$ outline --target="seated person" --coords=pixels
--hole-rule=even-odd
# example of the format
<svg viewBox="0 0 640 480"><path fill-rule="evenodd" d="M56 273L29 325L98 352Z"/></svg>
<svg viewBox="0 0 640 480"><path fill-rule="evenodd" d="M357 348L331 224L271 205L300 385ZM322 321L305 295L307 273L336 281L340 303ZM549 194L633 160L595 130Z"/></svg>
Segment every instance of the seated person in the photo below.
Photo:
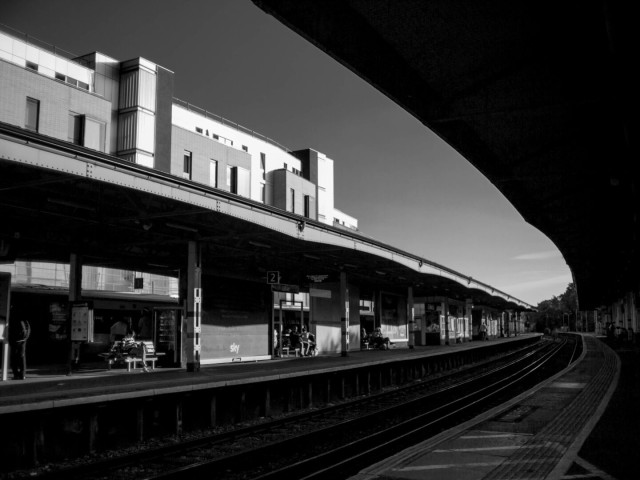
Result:
<svg viewBox="0 0 640 480"><path fill-rule="evenodd" d="M290 348L291 346L291 342L290 338L291 334L291 330L287 328L284 332L282 336L282 347L285 347Z"/></svg>
<svg viewBox="0 0 640 480"><path fill-rule="evenodd" d="M388 337L383 337L380 327L376 328L371 337L371 341L375 347L385 350L388 350L389 348L390 341Z"/></svg>
<svg viewBox="0 0 640 480"><path fill-rule="evenodd" d="M300 332L298 332L298 328L296 325L290 335L290 340L291 348L295 350L296 349L300 349L302 348L301 341Z"/></svg>
<svg viewBox="0 0 640 480"><path fill-rule="evenodd" d="M135 333L133 330L129 329L126 334L122 341L122 349L123 353L132 357L136 357L140 358L144 372L149 372L148 366L146 362L146 347L143 342L137 342L135 337Z"/></svg>
<svg viewBox="0 0 640 480"><path fill-rule="evenodd" d="M121 350L123 354L127 354L133 356L135 356L138 350L138 344L135 338L135 333L132 329L127 329L127 331L123 338L121 342Z"/></svg>
<svg viewBox="0 0 640 480"><path fill-rule="evenodd" d="M361 342L363 345L370 342L370 337L365 328L363 327L361 330Z"/></svg>

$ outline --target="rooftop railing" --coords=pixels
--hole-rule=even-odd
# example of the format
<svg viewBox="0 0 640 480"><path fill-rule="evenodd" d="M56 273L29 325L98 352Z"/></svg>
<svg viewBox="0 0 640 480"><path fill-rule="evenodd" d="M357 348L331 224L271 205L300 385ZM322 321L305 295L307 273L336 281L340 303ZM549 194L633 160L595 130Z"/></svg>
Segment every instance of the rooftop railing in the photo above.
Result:
<svg viewBox="0 0 640 480"><path fill-rule="evenodd" d="M18 39L23 41L27 44L50 52L58 56L68 59L85 67L90 68L90 65L88 61L79 57L79 56L54 45L50 44L4 24L0 23L0 30Z"/></svg>
<svg viewBox="0 0 640 480"><path fill-rule="evenodd" d="M194 105L186 101L174 97L173 99L174 103L188 110L196 113L239 131L260 139L265 141L279 148L288 153L293 151L274 140L228 119L208 111L200 107Z"/></svg>

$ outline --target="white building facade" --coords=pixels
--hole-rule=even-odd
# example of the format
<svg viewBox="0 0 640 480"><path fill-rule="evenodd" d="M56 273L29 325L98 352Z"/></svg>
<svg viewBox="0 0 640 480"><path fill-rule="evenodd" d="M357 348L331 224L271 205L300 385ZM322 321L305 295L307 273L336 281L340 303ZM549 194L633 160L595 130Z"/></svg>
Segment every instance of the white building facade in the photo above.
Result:
<svg viewBox="0 0 640 480"><path fill-rule="evenodd" d="M330 225L357 230L357 219L336 209L334 203L334 161L321 153L311 149L291 151L264 136L173 97L173 72L144 58L120 61L97 52L70 59L33 43L25 36L0 30L0 121L119 157L137 164L162 171L202 184L223 190Z"/></svg>

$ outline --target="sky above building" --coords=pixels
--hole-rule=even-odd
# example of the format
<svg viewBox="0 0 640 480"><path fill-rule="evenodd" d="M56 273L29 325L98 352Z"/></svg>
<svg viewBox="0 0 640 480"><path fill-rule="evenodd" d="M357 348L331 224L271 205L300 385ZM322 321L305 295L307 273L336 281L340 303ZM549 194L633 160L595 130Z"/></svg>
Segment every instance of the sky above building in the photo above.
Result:
<svg viewBox="0 0 640 480"><path fill-rule="evenodd" d="M563 293L572 276L560 252L545 235L527 223L499 191L466 160L420 122L359 77L255 6L250 0L4 0L0 0L0 22L47 43L78 55L98 51L122 61L141 56L175 72L174 96L262 134L291 149L312 148L335 160L335 207L357 218L362 234L449 267L533 304Z"/></svg>

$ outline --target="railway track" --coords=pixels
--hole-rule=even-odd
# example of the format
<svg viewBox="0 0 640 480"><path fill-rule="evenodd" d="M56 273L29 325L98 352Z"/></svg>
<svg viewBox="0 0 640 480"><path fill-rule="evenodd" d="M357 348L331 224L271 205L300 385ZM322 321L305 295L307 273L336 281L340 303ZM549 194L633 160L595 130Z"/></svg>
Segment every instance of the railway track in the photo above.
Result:
<svg viewBox="0 0 640 480"><path fill-rule="evenodd" d="M467 389L478 382L472 381L465 385L453 386L450 390L451 396L439 404L387 428L381 429L368 435L358 436L346 443L330 448L292 464L270 469L265 468L261 474L245 477L254 480L268 480L279 478L305 480L327 478L336 479L347 478L369 465L428 438L485 410L487 405L499 403L538 382L533 376L538 373L565 348L572 350L571 362L576 350L565 341L546 352L530 364L512 372L504 378L496 379L493 374L484 378L489 383L474 390Z"/></svg>
<svg viewBox="0 0 640 480"><path fill-rule="evenodd" d="M53 471L38 478L92 479L147 478L182 478L204 475L214 478L321 478L325 476L341 478L348 474L341 470L355 471L380 458L451 426L451 421L463 421L515 394L516 383L522 391L540 380L542 367L567 348L565 339L562 343L546 341L524 348L493 362L485 362L460 372L444 375L432 381L422 381L370 396L190 441L89 464ZM522 382L521 378L529 378L528 382ZM565 355L573 358L574 352Z"/></svg>

